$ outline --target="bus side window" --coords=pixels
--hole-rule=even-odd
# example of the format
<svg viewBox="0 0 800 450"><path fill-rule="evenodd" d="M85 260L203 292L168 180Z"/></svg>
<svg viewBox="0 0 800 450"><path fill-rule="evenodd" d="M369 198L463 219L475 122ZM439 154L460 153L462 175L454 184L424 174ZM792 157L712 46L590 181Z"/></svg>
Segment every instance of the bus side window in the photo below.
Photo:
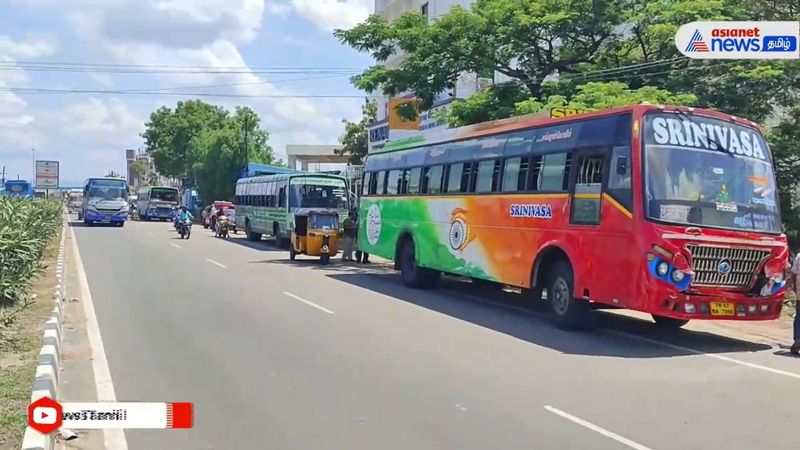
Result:
<svg viewBox="0 0 800 450"><path fill-rule="evenodd" d="M278 207L284 207L286 203L286 188L287 187L283 186L279 188L278 201Z"/></svg>
<svg viewBox="0 0 800 450"><path fill-rule="evenodd" d="M388 171L387 181L386 186L386 195L397 195L399 190L400 184L400 179L401 171L396 169Z"/></svg>
<svg viewBox="0 0 800 450"><path fill-rule="evenodd" d="M386 177L387 171L382 171L378 173L376 185L376 191L377 195L386 195Z"/></svg>
<svg viewBox="0 0 800 450"><path fill-rule="evenodd" d="M531 157L514 157L506 159L504 164L502 182L502 192L519 192L527 190L527 183L529 172ZM532 158L540 160L542 158L537 156Z"/></svg>
<svg viewBox="0 0 800 450"><path fill-rule="evenodd" d="M400 170L400 177L398 185L398 194L403 195L408 193L408 187L410 172L407 168L406 170Z"/></svg>
<svg viewBox="0 0 800 450"><path fill-rule="evenodd" d="M407 170L407 193L409 194L416 195L420 193L421 175L422 168L417 167L412 169Z"/></svg>
<svg viewBox="0 0 800 450"><path fill-rule="evenodd" d="M612 149L611 166L609 169L608 192L614 199L629 211L632 211L632 206L633 202L632 195L631 170L631 151L630 146L619 146Z"/></svg>
<svg viewBox="0 0 800 450"><path fill-rule="evenodd" d="M421 188L420 193L438 194L442 192L442 185L443 165L435 165L437 166L427 167L423 169Z"/></svg>
<svg viewBox="0 0 800 450"><path fill-rule="evenodd" d="M446 193L456 193L461 191L461 186L463 177L464 167L464 163L456 163L448 166L447 173L447 178Z"/></svg>
<svg viewBox="0 0 800 450"><path fill-rule="evenodd" d="M475 185L474 192L479 193L487 193L496 191L497 189L499 174L499 162L493 159L478 162L477 165L475 177Z"/></svg>
<svg viewBox="0 0 800 450"><path fill-rule="evenodd" d="M542 191L558 192L567 190L569 173L569 161L567 153L549 154L544 156L539 178L538 189Z"/></svg>
<svg viewBox="0 0 800 450"><path fill-rule="evenodd" d="M474 176L477 167L477 163L472 162L468 162L463 164L463 170L461 179L460 192L474 192L474 182L475 184Z"/></svg>
<svg viewBox="0 0 800 450"><path fill-rule="evenodd" d="M370 190L370 186L372 181L373 176L373 172L364 172L362 182L362 190L361 194L362 196L372 194Z"/></svg>

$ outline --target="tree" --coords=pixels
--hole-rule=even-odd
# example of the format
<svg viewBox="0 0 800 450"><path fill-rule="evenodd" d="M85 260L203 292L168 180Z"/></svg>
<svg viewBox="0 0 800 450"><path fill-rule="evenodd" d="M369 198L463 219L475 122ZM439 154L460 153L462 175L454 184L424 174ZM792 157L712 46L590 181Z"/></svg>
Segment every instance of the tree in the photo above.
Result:
<svg viewBox="0 0 800 450"><path fill-rule="evenodd" d="M351 164L361 164L368 151L368 126L377 120L377 104L373 101L365 98L365 102L362 106L362 117L360 121L354 122L344 119L342 121L345 126L344 134L338 139L342 147L336 151L338 155L350 155L349 159Z"/></svg>
<svg viewBox="0 0 800 450"><path fill-rule="evenodd" d="M335 36L357 50L370 53L379 64L385 63L398 49L408 55L397 69L389 69L377 64L351 79L354 85L368 92L379 91L392 96L405 91L415 92L424 108L430 107L437 95L452 87L461 73L466 71L481 75L499 73L515 79L528 90L527 95L540 99L544 80L554 73L578 72L580 64L590 62L604 48L620 38L616 27L622 23L623 0L476 0L471 10L456 7L432 23L419 13L406 13L391 24L379 16L373 16L350 30L335 30Z"/></svg>
<svg viewBox="0 0 800 450"><path fill-rule="evenodd" d="M133 172L139 180L140 184L145 185L150 184L150 179L151 177L146 163L142 160L136 160L131 163L131 168Z"/></svg>
<svg viewBox="0 0 800 450"><path fill-rule="evenodd" d="M153 112L144 132L147 152L151 155L159 173L177 178L187 176L195 179L201 197L211 200L229 200L233 198L235 184L241 169L249 161L277 165L283 161L276 161L272 149L268 144L268 133L260 128L261 118L249 107L236 107L232 114L224 108L197 100L187 102L179 102L175 110L164 106Z"/></svg>
<svg viewBox="0 0 800 450"><path fill-rule="evenodd" d="M179 102L174 110L168 107L162 107L151 114L150 121L146 123L146 129L142 136L145 140L146 150L153 160L158 172L165 176L177 178L187 176L191 167L196 161L196 154L191 146L192 140L207 130L219 129L228 118L228 112L220 107L197 100L192 100L184 102Z"/></svg>
<svg viewBox="0 0 800 450"><path fill-rule="evenodd" d="M276 164L272 149L268 144L268 133L260 128L260 117L248 107L237 107L234 113L219 129L207 130L197 136L191 143L196 152L195 162L192 167L191 172L197 180L199 194L203 198L211 200L232 200L236 181L242 168L246 162L255 162L269 164Z"/></svg>

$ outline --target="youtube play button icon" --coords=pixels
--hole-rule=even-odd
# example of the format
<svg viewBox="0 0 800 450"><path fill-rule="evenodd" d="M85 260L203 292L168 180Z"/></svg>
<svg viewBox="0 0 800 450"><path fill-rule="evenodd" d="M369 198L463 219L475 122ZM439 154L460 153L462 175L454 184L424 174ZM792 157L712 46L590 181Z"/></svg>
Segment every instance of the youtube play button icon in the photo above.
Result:
<svg viewBox="0 0 800 450"><path fill-rule="evenodd" d="M33 429L43 434L49 434L61 427L63 418L63 413L62 406L54 400L48 397L42 397L29 405L28 410L28 426Z"/></svg>

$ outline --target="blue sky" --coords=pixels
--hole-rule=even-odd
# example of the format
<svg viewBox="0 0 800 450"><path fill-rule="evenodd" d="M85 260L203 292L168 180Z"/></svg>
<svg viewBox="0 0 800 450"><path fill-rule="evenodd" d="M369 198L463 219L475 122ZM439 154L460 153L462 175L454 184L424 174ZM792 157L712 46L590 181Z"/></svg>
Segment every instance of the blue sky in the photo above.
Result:
<svg viewBox="0 0 800 450"><path fill-rule="evenodd" d="M36 149L36 158L60 160L62 184L77 184L86 177L104 174L109 168L123 173L125 148L143 148L140 134L151 110L191 98L199 98L231 108L238 104L250 106L262 115L262 127L271 133L270 141L279 156L284 155L286 144L335 144L342 130L341 119L357 119L364 96L350 85L347 77L370 65L370 59L338 43L330 33L335 28L352 26L368 16L374 1L368 0L0 0L0 166L6 165L7 175L31 178L31 147ZM112 72L34 70L31 63L128 64L159 66L160 73L119 73L119 66L111 66ZM20 92L18 88L69 90L159 90L167 95L103 93L81 93L77 94ZM237 68L236 73L164 73L163 66ZM245 95L249 98L172 96L172 92ZM348 98L265 98L271 95L334 95ZM298 68L342 69L335 72L303 71ZM295 68L284 73L274 73L279 68ZM211 85L230 85L221 87L197 88Z"/></svg>

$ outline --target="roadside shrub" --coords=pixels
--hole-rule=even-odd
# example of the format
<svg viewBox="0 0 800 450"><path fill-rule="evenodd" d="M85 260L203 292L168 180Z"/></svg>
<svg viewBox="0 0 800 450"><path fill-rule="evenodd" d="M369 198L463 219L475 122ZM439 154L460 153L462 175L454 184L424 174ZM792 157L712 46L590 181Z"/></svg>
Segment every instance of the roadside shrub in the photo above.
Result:
<svg viewBox="0 0 800 450"><path fill-rule="evenodd" d="M28 305L31 283L44 270L41 262L48 244L62 224L62 207L60 201L37 199L33 200L10 197L0 197L0 326L8 326L13 319L13 315Z"/></svg>

